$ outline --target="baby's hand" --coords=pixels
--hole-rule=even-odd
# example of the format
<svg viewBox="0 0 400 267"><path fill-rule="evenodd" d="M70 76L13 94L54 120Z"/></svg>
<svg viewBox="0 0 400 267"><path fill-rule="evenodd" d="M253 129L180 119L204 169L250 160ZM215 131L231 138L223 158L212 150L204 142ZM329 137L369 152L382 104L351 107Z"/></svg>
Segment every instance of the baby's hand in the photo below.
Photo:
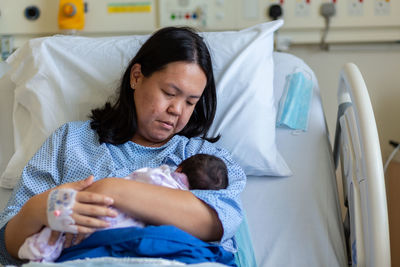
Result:
<svg viewBox="0 0 400 267"><path fill-rule="evenodd" d="M77 245L83 241L85 239L91 235L89 234L76 234L66 233L65 235L64 248L68 248L72 246Z"/></svg>
<svg viewBox="0 0 400 267"><path fill-rule="evenodd" d="M65 235L65 239L63 244L63 248L67 248L71 246L72 245L77 245L83 241L85 239L91 235L89 234L76 234L66 233ZM51 246L53 246L57 241L62 233L57 231L52 231L50 237L48 241L48 245Z"/></svg>
<svg viewBox="0 0 400 267"><path fill-rule="evenodd" d="M59 237L62 233L61 232L52 230L48 241L48 245L50 245L50 246L54 245L59 238Z"/></svg>

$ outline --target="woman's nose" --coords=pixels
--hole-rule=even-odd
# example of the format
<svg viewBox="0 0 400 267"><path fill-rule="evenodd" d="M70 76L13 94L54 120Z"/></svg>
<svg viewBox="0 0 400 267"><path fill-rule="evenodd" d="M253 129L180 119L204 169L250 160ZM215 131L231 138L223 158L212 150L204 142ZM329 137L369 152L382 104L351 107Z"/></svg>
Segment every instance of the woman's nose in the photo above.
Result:
<svg viewBox="0 0 400 267"><path fill-rule="evenodd" d="M168 108L168 112L176 116L177 116L181 115L183 106L182 101L175 100L177 101L171 101L171 102Z"/></svg>

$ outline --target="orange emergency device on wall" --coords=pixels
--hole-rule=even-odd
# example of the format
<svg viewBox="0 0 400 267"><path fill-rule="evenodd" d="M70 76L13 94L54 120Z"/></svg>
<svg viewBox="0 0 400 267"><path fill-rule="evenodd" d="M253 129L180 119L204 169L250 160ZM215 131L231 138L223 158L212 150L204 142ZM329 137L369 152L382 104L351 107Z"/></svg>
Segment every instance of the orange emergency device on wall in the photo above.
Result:
<svg viewBox="0 0 400 267"><path fill-rule="evenodd" d="M83 0L59 0L59 5L58 22L60 30L81 30L84 28L85 20L85 15L84 4Z"/></svg>

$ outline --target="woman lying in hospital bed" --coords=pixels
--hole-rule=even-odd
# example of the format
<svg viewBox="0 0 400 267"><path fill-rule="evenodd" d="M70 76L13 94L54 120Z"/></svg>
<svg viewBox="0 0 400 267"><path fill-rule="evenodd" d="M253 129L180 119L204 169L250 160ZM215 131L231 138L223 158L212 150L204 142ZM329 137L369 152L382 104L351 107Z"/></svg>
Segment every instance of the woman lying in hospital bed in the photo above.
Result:
<svg viewBox="0 0 400 267"><path fill-rule="evenodd" d="M97 217L114 215L109 207L110 203L127 214L152 225L173 225L204 241L217 241L226 252L234 252L236 248L233 237L243 217L239 196L245 185L245 173L231 158L229 153L213 144L219 137L209 138L207 134L214 117L216 108L216 94L210 56L206 46L198 35L186 29L169 28L161 30L148 39L128 66L122 79L119 97L115 104L108 103L103 107L92 112L91 121L67 123L52 134L26 166L9 206L1 216L2 220L9 220L0 231L1 264L19 264L18 251L25 239L49 225L46 213L48 195L55 188L71 188L77 191L71 217L75 221L76 233L83 234L93 233L97 229L106 227L107 223ZM134 170L146 166L155 167L164 163L175 167L183 160L197 153L211 154L223 159L228 169L229 185L226 190L213 191L207 190L181 191L128 180L103 177L124 177ZM95 182L82 179L92 174L96 177Z"/></svg>

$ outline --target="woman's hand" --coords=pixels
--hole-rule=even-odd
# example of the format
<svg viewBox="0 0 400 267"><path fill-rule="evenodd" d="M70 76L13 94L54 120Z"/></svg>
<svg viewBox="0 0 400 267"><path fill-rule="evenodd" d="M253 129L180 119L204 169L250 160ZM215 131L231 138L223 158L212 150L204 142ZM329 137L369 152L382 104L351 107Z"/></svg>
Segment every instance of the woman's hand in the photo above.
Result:
<svg viewBox="0 0 400 267"><path fill-rule="evenodd" d="M57 187L53 189L73 189L77 191L75 198L75 202L71 209L73 214L68 215L74 220L77 232L77 233L86 235L93 232L99 228L104 228L109 226L109 223L105 221L98 218L99 216L112 217L118 216L117 215L116 211L108 208L114 202L112 198L99 193L83 191L93 183L93 176L89 176L89 177L81 181L65 184Z"/></svg>
<svg viewBox="0 0 400 267"><path fill-rule="evenodd" d="M114 200L105 195L93 192L86 192L83 190L93 183L93 175L83 180L72 183L64 184L56 188L70 188L74 189L78 192L76 196L75 204L72 208L73 213L70 215L74 220L77 227L78 233L87 234L91 233L99 228L107 227L108 223L97 218L99 216L105 216L112 217L116 216L115 211L107 207L112 204ZM13 257L18 258L18 251L26 238L39 232L44 226L48 226L47 211L47 199L50 192L55 188L33 196L27 201L18 213L7 223L5 231L5 237L6 249Z"/></svg>
<svg viewBox="0 0 400 267"><path fill-rule="evenodd" d="M110 226L107 222L106 222L95 217L100 216L106 216L113 217L117 216L115 211L106 207L113 204L113 199L104 195L98 193L83 191L93 184L93 176L89 176L89 177L81 181L61 185L51 190L60 189L67 189L65 188L73 189L78 191L75 198L75 203L72 209L74 213L71 216L75 221L79 234L65 233L64 249L73 245L77 245L90 235L96 229ZM58 231L52 231L48 244L53 245L62 233Z"/></svg>

